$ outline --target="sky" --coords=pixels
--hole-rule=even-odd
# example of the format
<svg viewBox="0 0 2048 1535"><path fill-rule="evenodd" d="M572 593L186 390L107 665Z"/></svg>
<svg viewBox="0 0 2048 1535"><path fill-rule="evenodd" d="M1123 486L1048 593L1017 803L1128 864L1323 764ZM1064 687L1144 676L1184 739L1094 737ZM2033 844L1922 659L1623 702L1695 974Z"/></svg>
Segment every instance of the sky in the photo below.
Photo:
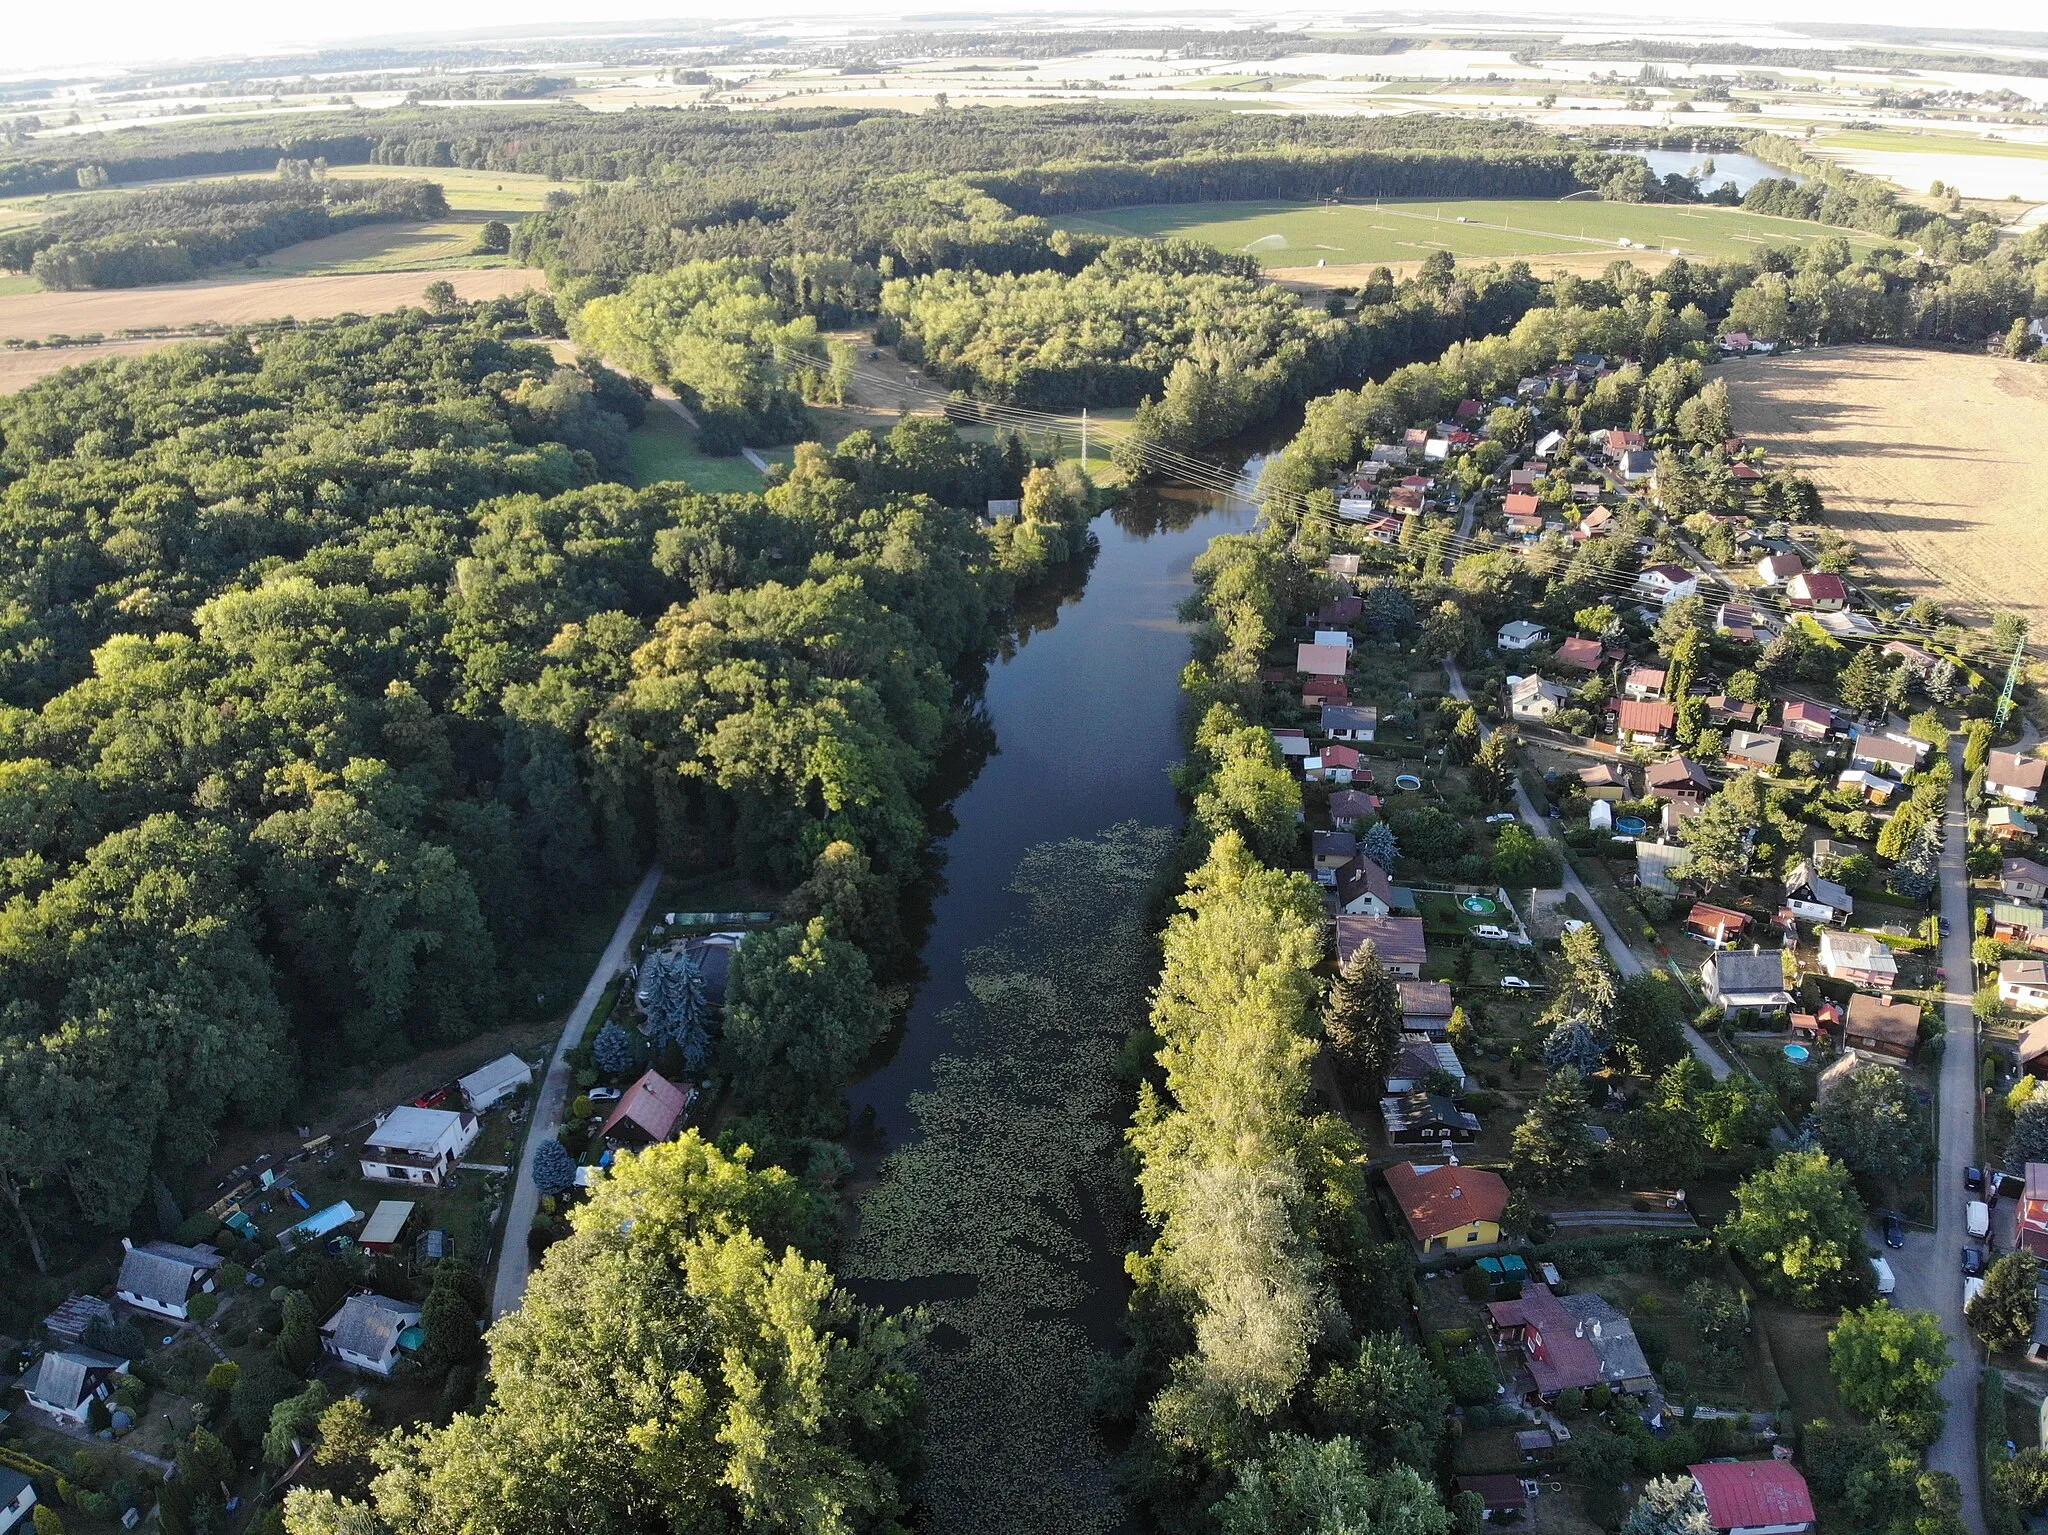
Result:
<svg viewBox="0 0 2048 1535"><path fill-rule="evenodd" d="M352 0L347 6L282 4L277 0L83 0L67 5L15 0L0 47L0 76L102 63L166 62L225 55L245 56L317 45L421 33L566 22L764 20L763 8L729 0L693 5L644 0ZM917 19L920 15L943 16L950 27L974 17L1020 17L1047 13L1156 19L1170 17L1358 24L1391 7L1347 5L1320 10L1192 3L1188 0L1111 0L1098 6L1049 6L1042 0L785 0L768 13L778 22ZM1924 0L1715 0L1714 17L1734 23L1804 20L1910 26L1930 20ZM1584 0L1578 4L1494 0L1467 8L1476 16L1627 18L1656 17L1699 24L1698 0ZM2010 26L2023 20L2021 6L1964 0L1939 12L1939 25L1951 28ZM1431 9L1436 24L1457 23L1458 10ZM1411 17L1420 8L1412 2L1397 8Z"/></svg>

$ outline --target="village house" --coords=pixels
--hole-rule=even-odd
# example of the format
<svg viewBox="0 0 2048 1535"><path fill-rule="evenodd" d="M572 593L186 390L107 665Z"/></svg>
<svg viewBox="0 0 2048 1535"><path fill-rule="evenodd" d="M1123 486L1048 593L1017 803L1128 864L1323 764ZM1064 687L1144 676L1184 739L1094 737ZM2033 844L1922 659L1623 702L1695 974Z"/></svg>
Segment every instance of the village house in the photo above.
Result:
<svg viewBox="0 0 2048 1535"><path fill-rule="evenodd" d="M104 1400L111 1394L110 1380L129 1373L129 1360L83 1346L45 1351L18 1383L31 1407L74 1424L86 1424L93 1400Z"/></svg>
<svg viewBox="0 0 2048 1535"><path fill-rule="evenodd" d="M1452 1045L1423 1036L1403 1033L1401 1045L1391 1066L1386 1081L1387 1092L1396 1095L1430 1088L1433 1075L1441 1073L1450 1080L1450 1096L1461 1097L1469 1082L1460 1059Z"/></svg>
<svg viewBox="0 0 2048 1535"><path fill-rule="evenodd" d="M1410 980L1402 980L1398 983L1404 1032L1418 1033L1434 1039L1446 1038L1455 1004L1450 986L1445 982Z"/></svg>
<svg viewBox="0 0 2048 1535"><path fill-rule="evenodd" d="M1548 639L1547 630L1541 625L1525 619L1516 619L1502 626L1497 633L1497 645L1500 650L1510 652L1525 651Z"/></svg>
<svg viewBox="0 0 2048 1535"><path fill-rule="evenodd" d="M1713 792L1713 783L1699 764L1682 755L1649 764L1644 771L1645 792L1648 796L1671 803L1682 802L1694 807L1703 805Z"/></svg>
<svg viewBox="0 0 2048 1535"><path fill-rule="evenodd" d="M1390 1194L1402 1212L1416 1244L1424 1253L1499 1242L1501 1235L1499 1223L1510 1197L1505 1181L1489 1170L1456 1166L1432 1166L1403 1162L1389 1167L1385 1175Z"/></svg>
<svg viewBox="0 0 2048 1535"><path fill-rule="evenodd" d="M1358 853L1358 838L1350 832L1337 830L1316 830L1311 833L1311 848L1314 867L1319 873L1333 871L1356 857Z"/></svg>
<svg viewBox="0 0 2048 1535"><path fill-rule="evenodd" d="M396 1249L416 1207L413 1201L384 1200L376 1204L357 1240L359 1246L372 1253L390 1252Z"/></svg>
<svg viewBox="0 0 2048 1535"><path fill-rule="evenodd" d="M1588 798L1613 802L1627 798L1628 783L1616 765L1600 763L1580 770L1577 776L1582 791Z"/></svg>
<svg viewBox="0 0 2048 1535"><path fill-rule="evenodd" d="M1694 595L1698 591L1699 579L1697 574L1675 564L1663 563L1645 567L1637 576L1637 592L1643 599L1666 605L1683 597Z"/></svg>
<svg viewBox="0 0 2048 1535"><path fill-rule="evenodd" d="M1569 688L1536 674L1509 679L1509 711L1512 718L1525 723L1541 723L1552 719L1571 699L1572 693Z"/></svg>
<svg viewBox="0 0 2048 1535"><path fill-rule="evenodd" d="M1740 643L1758 643L1770 636L1771 627L1763 616L1751 605L1732 598L1723 602L1716 615L1715 624L1717 631L1724 633Z"/></svg>
<svg viewBox="0 0 2048 1535"><path fill-rule="evenodd" d="M1329 574L1344 579L1356 579L1361 575L1362 561L1360 555L1353 553L1331 554L1326 561L1326 569Z"/></svg>
<svg viewBox="0 0 2048 1535"><path fill-rule="evenodd" d="M1303 679L1301 699L1304 709L1319 709L1328 705L1347 705L1351 702L1347 683L1343 678L1330 676L1311 676Z"/></svg>
<svg viewBox="0 0 2048 1535"><path fill-rule="evenodd" d="M1840 612L1847 608L1849 598L1846 584L1840 576L1829 572L1804 572L1792 577L1786 584L1787 601L1792 608L1814 612Z"/></svg>
<svg viewBox="0 0 2048 1535"><path fill-rule="evenodd" d="M601 1127L600 1136L628 1143L653 1144L670 1141L698 1094L694 1084L674 1084L650 1068L624 1092Z"/></svg>
<svg viewBox="0 0 2048 1535"><path fill-rule="evenodd" d="M1377 813L1379 802L1376 796L1359 790L1340 790L1331 794L1329 802L1329 813L1333 823L1354 830Z"/></svg>
<svg viewBox="0 0 2048 1535"><path fill-rule="evenodd" d="M2027 943L2048 927L2048 913L2041 905L2004 901L1997 901L1992 904L1990 923L1992 936L2002 940Z"/></svg>
<svg viewBox="0 0 2048 1535"><path fill-rule="evenodd" d="M2021 857L2011 857L2004 859L2001 868L2001 891L2016 900L2040 904L2048 894L2048 867L2032 859Z"/></svg>
<svg viewBox="0 0 2048 1535"><path fill-rule="evenodd" d="M1784 980L1781 951L1764 951L1754 948L1750 950L1727 949L1714 952L1701 966L1700 975L1707 995L1728 1017L1747 1012L1777 1013L1788 1010L1792 999Z"/></svg>
<svg viewBox="0 0 2048 1535"><path fill-rule="evenodd" d="M1603 443L1603 448L1609 460L1618 463L1624 454L1633 451L1642 451L1648 446L1645 432L1632 429L1612 428L1607 431Z"/></svg>
<svg viewBox="0 0 2048 1535"><path fill-rule="evenodd" d="M2018 1209L2017 1234L2020 1246L2038 1257L2048 1258L2048 1163L2025 1163L2023 1195Z"/></svg>
<svg viewBox="0 0 2048 1535"><path fill-rule="evenodd" d="M1640 1396L1655 1391L1655 1382L1631 1322L1596 1293L1558 1297L1546 1283L1529 1283L1518 1299L1488 1304L1488 1330L1499 1350L1519 1349L1533 1383L1533 1396L1550 1405L1567 1389L1586 1391L1603 1384L1616 1392Z"/></svg>
<svg viewBox="0 0 2048 1535"><path fill-rule="evenodd" d="M1480 1501L1482 1522L1519 1523L1526 1519L1531 1502L1530 1490L1519 1476L1503 1473L1458 1476L1456 1485L1459 1493L1471 1493Z"/></svg>
<svg viewBox="0 0 2048 1535"><path fill-rule="evenodd" d="M1305 729L1298 727L1269 727L1269 733L1283 759L1304 759L1312 754L1312 746Z"/></svg>
<svg viewBox="0 0 2048 1535"><path fill-rule="evenodd" d="M0 1535L5 1535L26 1520L31 1520L38 1499L33 1481L29 1476L9 1466L0 1466Z"/></svg>
<svg viewBox="0 0 2048 1535"><path fill-rule="evenodd" d="M1707 1502L1708 1522L1719 1535L1808 1535L1815 1527L1816 1517L1808 1487L1801 1473L1786 1460L1775 1459L1749 1461L1719 1461L1687 1467Z"/></svg>
<svg viewBox="0 0 2048 1535"><path fill-rule="evenodd" d="M1806 571L1805 562L1796 554L1784 553L1769 555L1758 561L1756 569L1760 583L1766 587L1778 587Z"/></svg>
<svg viewBox="0 0 2048 1535"><path fill-rule="evenodd" d="M1573 536L1581 542L1610 534L1614 529L1616 518L1612 508L1602 505L1594 505L1581 516ZM1590 485L1572 485L1571 493L1576 503L1598 502L1601 487Z"/></svg>
<svg viewBox="0 0 2048 1535"><path fill-rule="evenodd" d="M1897 983L1898 967L1895 955L1881 940L1870 934L1849 932L1829 927L1822 930L1819 935L1818 958L1821 970L1829 977L1874 991L1889 991Z"/></svg>
<svg viewBox="0 0 2048 1535"><path fill-rule="evenodd" d="M2048 1012L2048 961L2029 959L2007 959L2000 962L1998 978L1999 998L2002 1004L2024 1011L2033 1012ZM2021 1066L2027 1069L2026 1042L2023 1037L2021 1051ZM2043 1049L2048 1052L2048 1034L2043 1034ZM2032 1036L2034 1030L2031 1026L2027 1035Z"/></svg>
<svg viewBox="0 0 2048 1535"><path fill-rule="evenodd" d="M1782 748L1782 738L1778 735L1742 730L1730 731L1724 753L1725 760L1732 766L1768 773L1776 768Z"/></svg>
<svg viewBox="0 0 2048 1535"><path fill-rule="evenodd" d="M1312 782L1332 782L1346 784L1352 782L1361 764L1361 756L1355 748L1339 742L1329 742L1320 751L1303 760L1304 780Z"/></svg>
<svg viewBox="0 0 2048 1535"><path fill-rule="evenodd" d="M1796 916L1816 924L1835 925L1845 922L1854 910L1854 899L1843 885L1820 877L1810 858L1800 862L1785 878L1785 906Z"/></svg>
<svg viewBox="0 0 2048 1535"><path fill-rule="evenodd" d="M481 1132L479 1122L469 1113L405 1105L392 1110L381 1118L364 1142L360 1154L361 1175L372 1180L440 1186Z"/></svg>
<svg viewBox="0 0 2048 1535"><path fill-rule="evenodd" d="M1343 678L1348 668L1351 653L1348 646L1302 643L1297 645L1296 672L1311 676Z"/></svg>
<svg viewBox="0 0 2048 1535"><path fill-rule="evenodd" d="M1844 1046L1848 1050L1893 1061L1911 1061L1917 1049L1920 1026L1920 1013L1916 1004L1884 1002L1875 996L1859 992L1849 999L1845 1017Z"/></svg>
<svg viewBox="0 0 2048 1535"><path fill-rule="evenodd" d="M2044 773L2048 773L2048 761L2011 751L1992 751L1986 760L1985 784L1988 791L2011 802L2031 805L2036 802L2043 784Z"/></svg>
<svg viewBox="0 0 2048 1535"><path fill-rule="evenodd" d="M1359 857L1347 862L1335 871L1333 889L1335 909L1341 914L1386 917L1392 913L1395 899L1391 879L1387 872L1369 858Z"/></svg>
<svg viewBox="0 0 2048 1535"><path fill-rule="evenodd" d="M115 1285L117 1297L130 1305L175 1320L187 1320L192 1296L214 1290L215 1276L225 1260L211 1245L187 1246L156 1240L139 1247L123 1236L124 1257Z"/></svg>
<svg viewBox="0 0 2048 1535"><path fill-rule="evenodd" d="M1655 700L1663 697L1668 678L1667 670L1646 665L1638 665L1631 668L1623 677L1623 693L1627 698L1641 700Z"/></svg>
<svg viewBox="0 0 2048 1535"><path fill-rule="evenodd" d="M482 1114L533 1081L533 1068L517 1054L505 1054L457 1080L465 1104L471 1114Z"/></svg>
<svg viewBox="0 0 2048 1535"><path fill-rule="evenodd" d="M1355 641L1346 629L1315 629L1312 634L1312 642L1315 646L1337 648L1349 653L1355 649Z"/></svg>
<svg viewBox="0 0 2048 1535"><path fill-rule="evenodd" d="M1677 719L1675 707L1669 703L1634 700L1628 700L1615 707L1617 737L1634 744L1657 745L1675 734Z"/></svg>
<svg viewBox="0 0 2048 1535"><path fill-rule="evenodd" d="M323 1350L351 1368L383 1376L390 1376L403 1352L416 1350L424 1340L421 1330L422 1312L421 1307L374 1293L352 1295L320 1326Z"/></svg>
<svg viewBox="0 0 2048 1535"><path fill-rule="evenodd" d="M1749 919L1743 913L1703 902L1696 902L1690 910L1684 924L1687 931L1719 947L1726 947L1746 931Z"/></svg>
<svg viewBox="0 0 2048 1535"><path fill-rule="evenodd" d="M1312 624L1318 628L1347 628L1358 620L1361 615L1363 606L1362 598L1354 594L1343 594L1328 601L1312 615Z"/></svg>
<svg viewBox="0 0 2048 1535"><path fill-rule="evenodd" d="M1988 808L1985 817L1985 830L1990 837L2003 842L2019 842L2031 840L2036 834L2033 824L2020 812L2007 804L1999 804Z"/></svg>
<svg viewBox="0 0 2048 1535"><path fill-rule="evenodd" d="M1377 708L1372 705L1350 704L1325 704L1320 711L1320 726L1325 735L1334 740L1356 743L1370 743L1375 739L1377 722Z"/></svg>
<svg viewBox="0 0 2048 1535"><path fill-rule="evenodd" d="M1835 716L1832 711L1820 705L1803 701L1789 701L1782 705L1780 721L1784 733L1815 741L1825 740L1836 728Z"/></svg>
<svg viewBox="0 0 2048 1535"><path fill-rule="evenodd" d="M1402 1094L1382 1097L1379 1104L1389 1144L1399 1146L1434 1146L1470 1142L1478 1135L1481 1125L1477 1116L1461 1109L1447 1097L1418 1090Z"/></svg>
<svg viewBox="0 0 2048 1535"><path fill-rule="evenodd" d="M1604 648L1598 640L1573 635L1561 642L1554 653L1554 660L1560 665L1571 669L1590 673L1598 671L1603 662Z"/></svg>
<svg viewBox="0 0 2048 1535"><path fill-rule="evenodd" d="M1631 484L1653 478L1655 473L1655 455L1647 450L1637 450L1622 454L1616 463L1616 473L1623 482Z"/></svg>
<svg viewBox="0 0 2048 1535"><path fill-rule="evenodd" d="M1852 742L1850 756L1851 764L1884 773L1901 775L1917 770L1926 749L1924 745L1909 744L1891 736L1867 731L1858 733Z"/></svg>
<svg viewBox="0 0 2048 1535"><path fill-rule="evenodd" d="M1745 728L1755 726L1760 716L1758 706L1753 703L1718 694L1708 696L1705 700L1707 720L1710 725L1721 727L1737 726Z"/></svg>
<svg viewBox="0 0 2048 1535"><path fill-rule="evenodd" d="M1335 923L1339 968L1350 961L1352 954L1365 942L1373 942L1383 964L1397 978L1418 979L1426 956L1426 942L1422 917L1408 915L1380 917L1339 915Z"/></svg>
<svg viewBox="0 0 2048 1535"><path fill-rule="evenodd" d="M1879 773L1861 768L1851 768L1837 775L1836 786L1838 791L1856 795L1867 803L1881 806L1886 804L1904 785Z"/></svg>

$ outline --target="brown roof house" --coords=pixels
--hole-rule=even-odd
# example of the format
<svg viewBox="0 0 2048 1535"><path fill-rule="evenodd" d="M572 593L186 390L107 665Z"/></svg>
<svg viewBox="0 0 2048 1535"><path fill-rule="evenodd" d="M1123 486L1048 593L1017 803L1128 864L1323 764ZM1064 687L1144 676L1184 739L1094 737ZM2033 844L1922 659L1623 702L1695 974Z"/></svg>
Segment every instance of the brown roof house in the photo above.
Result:
<svg viewBox="0 0 2048 1535"><path fill-rule="evenodd" d="M1444 982L1412 980L1400 980L1398 984L1401 1002L1403 1030L1439 1039L1446 1035L1455 1004L1450 986Z"/></svg>
<svg viewBox="0 0 2048 1535"><path fill-rule="evenodd" d="M671 1140L696 1095L695 1086L673 1084L651 1068L627 1089L603 1124L601 1135L651 1144Z"/></svg>
<svg viewBox="0 0 2048 1535"><path fill-rule="evenodd" d="M1920 1033L1920 1011L1913 1004L1885 1002L1874 996L1859 992L1850 998L1847 1009L1843 1043L1848 1050L1896 1061L1911 1061L1915 1053Z"/></svg>
<svg viewBox="0 0 2048 1535"><path fill-rule="evenodd" d="M1509 1201L1508 1187L1498 1175L1488 1170L1454 1165L1429 1166L1403 1162L1389 1167L1385 1175L1390 1193L1401 1210L1419 1247L1425 1252L1500 1241L1499 1223Z"/></svg>
<svg viewBox="0 0 2048 1535"><path fill-rule="evenodd" d="M2048 896L2048 867L2034 860L2021 857L2008 857L2003 862L2001 872L2001 888L2003 893L2017 900L2038 903Z"/></svg>
<svg viewBox="0 0 2048 1535"><path fill-rule="evenodd" d="M1619 1392L1642 1395L1656 1389L1654 1380L1630 1320L1595 1293L1559 1297L1544 1283L1529 1283L1518 1300L1493 1302L1488 1307L1490 1330L1499 1348L1520 1348L1539 1399L1552 1403L1564 1389L1587 1390L1602 1383Z"/></svg>
<svg viewBox="0 0 2048 1535"><path fill-rule="evenodd" d="M1389 1143L1398 1146L1433 1146L1469 1142L1478 1136L1481 1126L1477 1116L1461 1109L1449 1098L1419 1090L1380 1098L1380 1107Z"/></svg>
<svg viewBox="0 0 2048 1535"><path fill-rule="evenodd" d="M1629 700L1621 703L1617 710L1616 733L1618 737L1637 744L1653 745L1662 742L1675 732L1677 717L1675 707L1669 703Z"/></svg>
<svg viewBox="0 0 2048 1535"><path fill-rule="evenodd" d="M1560 665L1578 670L1590 672L1597 671L1603 662L1604 648L1599 640L1574 636L1561 641L1554 654L1554 659Z"/></svg>
<svg viewBox="0 0 2048 1535"><path fill-rule="evenodd" d="M1646 791L1649 796L1669 802L1684 801L1696 806L1704 804L1713 792L1713 784L1700 764L1680 756L1649 764L1644 773Z"/></svg>
<svg viewBox="0 0 2048 1535"><path fill-rule="evenodd" d="M2044 774L2048 774L2048 761L2011 751L1992 751L1986 761L1985 784L1989 791L2011 802L2025 804L2035 803L2043 786Z"/></svg>
<svg viewBox="0 0 2048 1535"><path fill-rule="evenodd" d="M1349 647L1333 644L1298 643L1296 672L1305 675L1342 678L1348 669L1351 653Z"/></svg>
<svg viewBox="0 0 2048 1535"><path fill-rule="evenodd" d="M1426 957L1426 944L1423 920L1418 916L1379 916L1338 915L1335 923L1338 960L1341 968L1364 942L1372 942L1385 966L1397 978L1417 979Z"/></svg>

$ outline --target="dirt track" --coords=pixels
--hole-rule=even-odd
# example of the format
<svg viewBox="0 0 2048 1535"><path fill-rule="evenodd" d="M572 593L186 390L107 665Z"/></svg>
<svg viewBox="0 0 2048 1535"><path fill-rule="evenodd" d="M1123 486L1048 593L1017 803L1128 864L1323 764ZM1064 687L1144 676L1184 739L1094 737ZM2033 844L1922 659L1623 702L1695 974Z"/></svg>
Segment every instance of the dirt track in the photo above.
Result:
<svg viewBox="0 0 2048 1535"><path fill-rule="evenodd" d="M545 274L535 269L503 268L292 277L254 275L143 288L0 295L0 338L45 339L54 335L86 335L143 326L184 327L207 322L237 324L291 317L306 319L349 313L371 314L418 302L428 284L445 278L464 299L486 298L546 287Z"/></svg>
<svg viewBox="0 0 2048 1535"><path fill-rule="evenodd" d="M1875 574L1912 596L1927 595L1981 622L2000 609L2024 614L2035 636L2048 636L2048 479L2041 474L2041 449L2048 441L2048 368L1979 355L1899 347L1864 346L1819 349L1780 359L1750 360L1714 370L1729 382L1737 431L1779 460L1810 474L1823 493L1827 521L1857 542Z"/></svg>

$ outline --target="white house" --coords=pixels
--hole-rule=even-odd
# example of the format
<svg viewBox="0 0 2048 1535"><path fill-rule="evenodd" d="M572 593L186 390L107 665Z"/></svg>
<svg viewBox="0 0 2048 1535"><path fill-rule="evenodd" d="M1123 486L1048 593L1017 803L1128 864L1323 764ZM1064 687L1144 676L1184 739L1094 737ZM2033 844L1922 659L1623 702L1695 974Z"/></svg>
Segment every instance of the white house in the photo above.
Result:
<svg viewBox="0 0 2048 1535"><path fill-rule="evenodd" d="M1785 905L1797 916L1814 923L1826 925L1841 924L1854 912L1854 899L1843 885L1819 877L1810 860L1803 860L1785 879Z"/></svg>
<svg viewBox="0 0 2048 1535"><path fill-rule="evenodd" d="M1666 563L1646 567L1637 575L1637 593L1647 600L1665 604L1698 593L1699 575L1678 565Z"/></svg>
<svg viewBox="0 0 2048 1535"><path fill-rule="evenodd" d="M129 1372L128 1360L81 1346L42 1353L32 1370L19 1382L30 1405L73 1423L86 1423L92 1400L103 1400L110 1395L109 1379Z"/></svg>
<svg viewBox="0 0 2048 1535"><path fill-rule="evenodd" d="M400 1183L440 1185L478 1136L480 1127L473 1114L406 1105L393 1110L382 1119L364 1142L359 1160L365 1178Z"/></svg>
<svg viewBox="0 0 2048 1535"><path fill-rule="evenodd" d="M1784 981L1782 956L1778 951L1726 949L1716 951L1703 963L1700 974L1708 997L1730 1015L1744 1010L1774 1012L1788 1008L1792 1000Z"/></svg>
<svg viewBox="0 0 2048 1535"><path fill-rule="evenodd" d="M1510 715L1518 721L1541 722L1552 718L1572 697L1571 690L1540 675L1533 674L1509 679Z"/></svg>
<svg viewBox="0 0 2048 1535"><path fill-rule="evenodd" d="M465 1104L472 1114L481 1114L533 1080L533 1069L520 1055L507 1053L458 1080Z"/></svg>
<svg viewBox="0 0 2048 1535"><path fill-rule="evenodd" d="M1805 571L1806 567L1798 555L1786 553L1769 555L1759 560L1756 569L1761 584L1767 587L1779 586Z"/></svg>
<svg viewBox="0 0 2048 1535"><path fill-rule="evenodd" d="M122 1238L124 1257L116 1282L117 1297L130 1305L175 1320L187 1319L192 1295L214 1290L214 1276L225 1260L212 1246L188 1247L158 1240L136 1248L127 1237Z"/></svg>
<svg viewBox="0 0 2048 1535"><path fill-rule="evenodd" d="M1999 750L1990 753L1985 767L1985 786L1991 793L2015 803L2034 804L2038 799L2048 767L2048 761L2012 751Z"/></svg>
<svg viewBox="0 0 2048 1535"><path fill-rule="evenodd" d="M26 1519L30 1518L37 1499L33 1481L26 1474L7 1466L0 1466L0 1535L4 1535Z"/></svg>
<svg viewBox="0 0 2048 1535"><path fill-rule="evenodd" d="M2048 962L2028 959L2008 959L2000 963L1998 981L2000 1003L2030 1012L2048 1012Z"/></svg>
<svg viewBox="0 0 2048 1535"><path fill-rule="evenodd" d="M1503 651L1524 651L1548 639L1547 630L1541 625L1525 619L1517 619L1502 626L1497 633L1497 647Z"/></svg>
<svg viewBox="0 0 2048 1535"><path fill-rule="evenodd" d="M391 1374L405 1346L405 1333L421 1323L422 1308L373 1293L350 1296L335 1314L321 1325L322 1343L326 1351L351 1368L387 1376Z"/></svg>
<svg viewBox="0 0 2048 1535"><path fill-rule="evenodd" d="M1538 439L1534 449L1535 456L1545 458L1549 457L1563 442L1563 435L1560 431L1551 430Z"/></svg>
<svg viewBox="0 0 2048 1535"><path fill-rule="evenodd" d="M1354 647L1354 639L1347 630L1337 629L1315 629L1312 644L1337 648L1350 652Z"/></svg>

